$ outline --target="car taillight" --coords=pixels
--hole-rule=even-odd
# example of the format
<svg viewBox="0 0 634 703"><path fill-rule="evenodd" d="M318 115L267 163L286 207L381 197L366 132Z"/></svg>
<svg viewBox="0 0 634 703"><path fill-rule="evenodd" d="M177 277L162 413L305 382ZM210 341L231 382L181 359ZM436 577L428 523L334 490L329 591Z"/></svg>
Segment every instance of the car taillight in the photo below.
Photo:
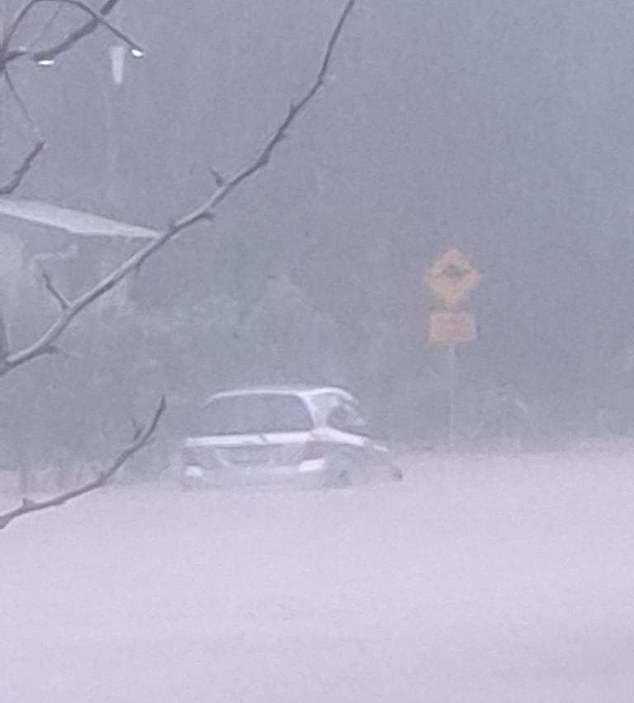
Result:
<svg viewBox="0 0 634 703"><path fill-rule="evenodd" d="M303 456L303 461L316 460L323 459L325 456L328 447L324 444L316 442L308 442L305 446Z"/></svg>

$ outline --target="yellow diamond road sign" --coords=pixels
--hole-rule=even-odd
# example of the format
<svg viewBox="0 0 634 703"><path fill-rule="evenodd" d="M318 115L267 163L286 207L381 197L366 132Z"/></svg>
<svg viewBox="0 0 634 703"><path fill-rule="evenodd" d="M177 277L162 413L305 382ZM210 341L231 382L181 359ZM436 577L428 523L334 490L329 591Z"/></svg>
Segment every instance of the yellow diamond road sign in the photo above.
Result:
<svg viewBox="0 0 634 703"><path fill-rule="evenodd" d="M452 248L439 258L426 275L425 282L435 295L450 309L454 309L460 306L479 285L481 277L478 271L472 266L468 260L458 249Z"/></svg>

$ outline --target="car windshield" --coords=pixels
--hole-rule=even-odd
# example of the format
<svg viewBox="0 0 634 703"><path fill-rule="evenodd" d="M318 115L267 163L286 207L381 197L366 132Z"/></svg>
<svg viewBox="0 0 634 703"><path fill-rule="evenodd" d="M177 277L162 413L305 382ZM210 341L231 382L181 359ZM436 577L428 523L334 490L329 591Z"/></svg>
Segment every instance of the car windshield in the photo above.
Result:
<svg viewBox="0 0 634 703"><path fill-rule="evenodd" d="M279 432L308 431L312 429L312 419L304 402L297 396L289 394L254 394L222 397L212 400L205 409L199 429L203 434L255 434Z"/></svg>

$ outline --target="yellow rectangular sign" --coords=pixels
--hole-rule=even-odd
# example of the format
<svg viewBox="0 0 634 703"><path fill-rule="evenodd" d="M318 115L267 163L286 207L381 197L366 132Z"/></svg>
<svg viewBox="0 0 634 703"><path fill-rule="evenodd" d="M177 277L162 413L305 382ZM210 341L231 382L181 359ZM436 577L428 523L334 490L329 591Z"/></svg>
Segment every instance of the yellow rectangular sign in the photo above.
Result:
<svg viewBox="0 0 634 703"><path fill-rule="evenodd" d="M433 311L430 318L429 341L432 344L441 344L445 345L460 344L472 342L477 339L477 332L474 313L467 311L454 312L446 311Z"/></svg>

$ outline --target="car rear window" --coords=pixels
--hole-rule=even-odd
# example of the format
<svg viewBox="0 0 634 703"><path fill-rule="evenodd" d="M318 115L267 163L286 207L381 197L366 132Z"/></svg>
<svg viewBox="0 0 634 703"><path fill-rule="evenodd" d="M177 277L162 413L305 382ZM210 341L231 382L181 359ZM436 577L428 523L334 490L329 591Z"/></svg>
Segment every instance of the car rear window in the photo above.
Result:
<svg viewBox="0 0 634 703"><path fill-rule="evenodd" d="M309 411L303 401L295 395L271 394L258 394L225 397L212 400L204 410L200 430L204 434L254 434L299 431L311 431L313 424Z"/></svg>

